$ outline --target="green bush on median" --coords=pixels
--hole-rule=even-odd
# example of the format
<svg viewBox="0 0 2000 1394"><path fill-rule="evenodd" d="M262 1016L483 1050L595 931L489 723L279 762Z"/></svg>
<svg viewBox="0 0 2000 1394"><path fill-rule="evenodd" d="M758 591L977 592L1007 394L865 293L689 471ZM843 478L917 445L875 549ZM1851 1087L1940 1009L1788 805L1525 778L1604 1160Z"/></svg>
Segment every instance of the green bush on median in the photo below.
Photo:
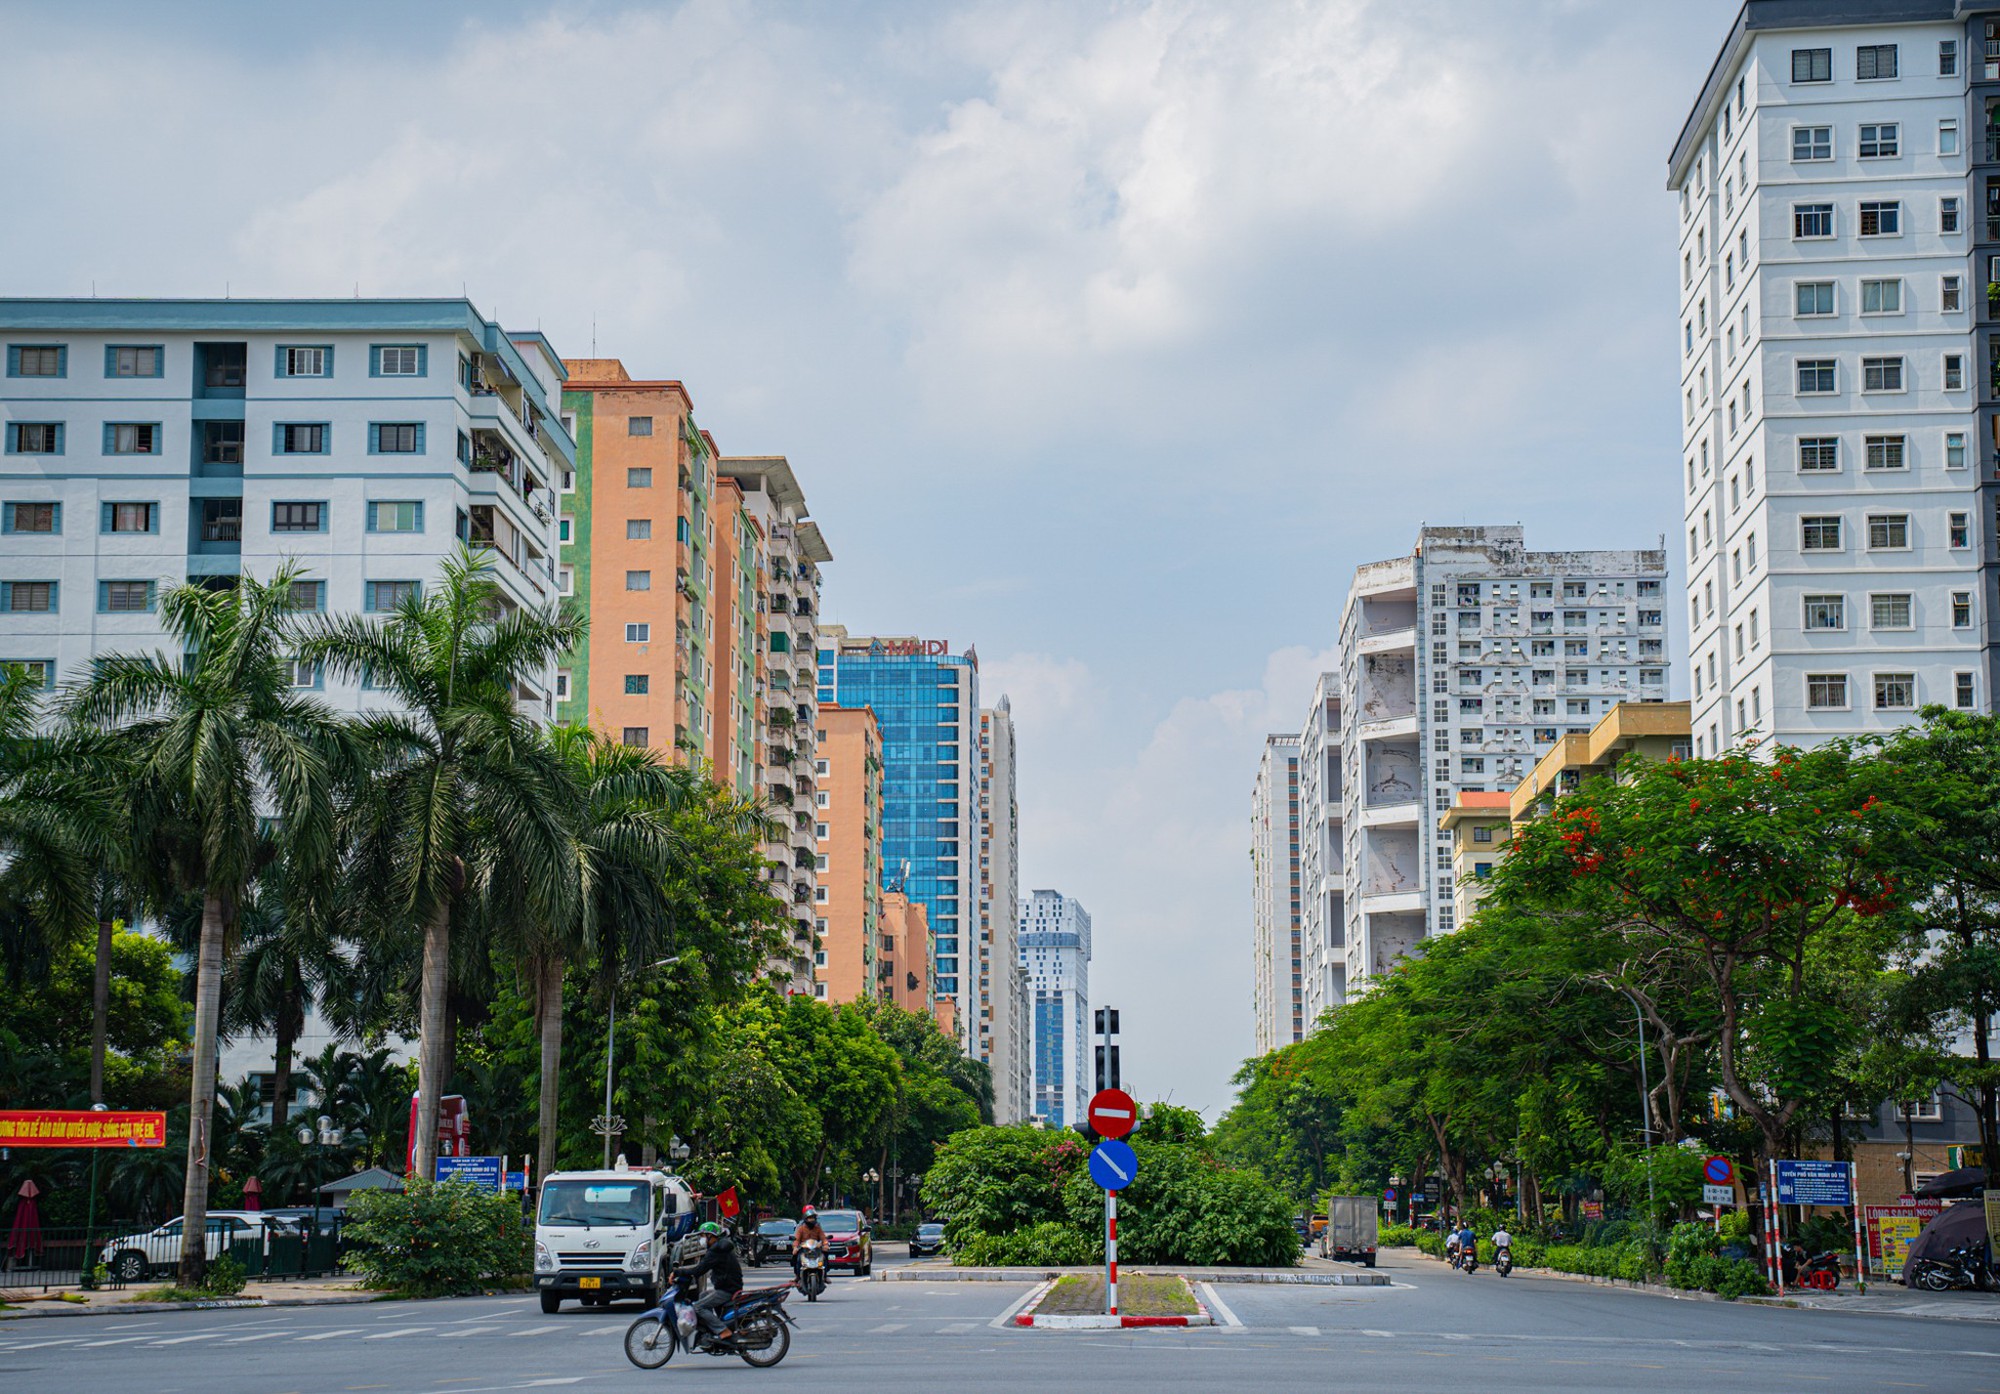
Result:
<svg viewBox="0 0 2000 1394"><path fill-rule="evenodd" d="M482 1192L464 1181L429 1182L409 1177L402 1192L379 1190L355 1192L348 1209L345 1235L358 1246L345 1257L342 1265L372 1286L414 1298L473 1293L494 1282L514 1279L529 1271L531 1234L524 1225L519 1197Z"/></svg>

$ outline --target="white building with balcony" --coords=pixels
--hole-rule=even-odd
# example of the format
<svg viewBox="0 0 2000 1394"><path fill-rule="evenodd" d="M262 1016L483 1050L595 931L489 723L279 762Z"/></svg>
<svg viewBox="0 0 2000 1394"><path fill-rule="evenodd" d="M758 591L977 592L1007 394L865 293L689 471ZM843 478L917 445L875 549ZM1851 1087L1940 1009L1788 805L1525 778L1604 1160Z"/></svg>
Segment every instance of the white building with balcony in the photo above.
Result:
<svg viewBox="0 0 2000 1394"><path fill-rule="evenodd" d="M299 602L310 610L384 612L436 581L442 560L463 540L492 548L504 605L540 609L555 597L553 488L574 460L574 446L554 408L565 372L540 333L509 334L462 299L333 301L0 299L0 534L0 663L24 665L52 682L73 677L100 653L161 649L160 592L185 582L227 587L241 574L267 577L289 560L305 567ZM299 686L325 689L332 704L356 710L368 702L359 686L300 671ZM545 719L553 715L553 669L522 690L523 706Z"/></svg>
<svg viewBox="0 0 2000 1394"><path fill-rule="evenodd" d="M1511 788L1563 734L1583 732L1620 701L1663 701L1667 686L1664 550L1529 552L1519 526L1425 527L1410 556L1361 566L1347 596L1340 625L1340 778L1346 992L1356 992L1427 938L1454 929L1450 847L1438 837L1437 820L1461 792Z"/></svg>
<svg viewBox="0 0 2000 1394"><path fill-rule="evenodd" d="M1094 1049L1090 1031L1088 970L1092 952L1091 916L1078 901L1055 890L1035 889L1022 901L1017 948L1031 1003L1032 1111L1030 1115L1059 1130L1082 1120L1094 1085Z"/></svg>
<svg viewBox="0 0 2000 1394"><path fill-rule="evenodd" d="M1328 1009L1346 1001L1346 940L1342 760L1342 711L1338 671L1320 675L1299 741L1299 787L1300 961L1303 1023L1308 1031Z"/></svg>
<svg viewBox="0 0 2000 1394"><path fill-rule="evenodd" d="M1253 949L1253 1004L1256 1050L1260 1055L1302 1039L1305 1033L1301 917L1299 763L1299 738L1288 734L1268 735L1252 795Z"/></svg>

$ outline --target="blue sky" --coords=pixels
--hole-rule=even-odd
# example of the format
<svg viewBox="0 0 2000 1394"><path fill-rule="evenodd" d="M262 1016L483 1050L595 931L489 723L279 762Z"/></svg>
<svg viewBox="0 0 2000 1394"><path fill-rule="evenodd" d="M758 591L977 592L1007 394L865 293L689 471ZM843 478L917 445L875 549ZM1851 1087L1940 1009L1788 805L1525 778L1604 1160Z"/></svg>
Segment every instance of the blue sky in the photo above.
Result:
<svg viewBox="0 0 2000 1394"><path fill-rule="evenodd" d="M1352 567L1405 551L1419 523L1523 522L1533 547L1649 546L1678 525L1673 203L1663 189L1665 157L1736 7L1724 0L1324 0L1317 3L602 3L0 3L0 119L15 204L0 226L0 294L470 295L510 325L543 328L563 353L619 355L637 376L682 378L726 453L787 453L833 548L825 613L850 628L976 643L988 701L1009 692L1021 737L1022 884L1078 895L1095 917L1094 996L1122 1007L1127 1075L1146 1093L1219 1110L1250 1036L1248 801L1263 732L1298 727Z"/></svg>

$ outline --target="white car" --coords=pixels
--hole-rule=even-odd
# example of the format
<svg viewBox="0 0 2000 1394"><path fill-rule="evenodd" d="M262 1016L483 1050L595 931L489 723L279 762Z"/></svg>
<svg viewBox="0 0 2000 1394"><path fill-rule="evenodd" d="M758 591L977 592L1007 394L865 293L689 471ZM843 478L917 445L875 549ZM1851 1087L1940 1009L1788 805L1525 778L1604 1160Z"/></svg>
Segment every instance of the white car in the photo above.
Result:
<svg viewBox="0 0 2000 1394"><path fill-rule="evenodd" d="M177 1269L181 1258L183 1217L176 1217L150 1232L124 1235L107 1242L99 1259L117 1280L128 1283L141 1281L156 1271ZM232 1244L254 1239L261 1242L266 1227L283 1227L289 1222L255 1211L209 1211L207 1215L207 1257L212 1259L227 1251Z"/></svg>

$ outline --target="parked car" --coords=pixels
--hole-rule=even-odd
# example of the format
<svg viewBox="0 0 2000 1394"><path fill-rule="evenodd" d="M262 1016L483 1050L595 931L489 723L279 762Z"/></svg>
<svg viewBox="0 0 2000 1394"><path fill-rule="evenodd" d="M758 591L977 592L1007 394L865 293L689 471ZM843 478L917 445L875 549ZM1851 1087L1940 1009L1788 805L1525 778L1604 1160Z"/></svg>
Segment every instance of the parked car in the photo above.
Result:
<svg viewBox="0 0 2000 1394"><path fill-rule="evenodd" d="M129 1234L111 1239L102 1249L99 1260L120 1282L140 1282L154 1273L177 1268L182 1256L182 1217L176 1217L149 1232ZM261 1212L243 1211L208 1211L206 1229L206 1257L213 1259L226 1252L231 1245L261 1238L266 1225L290 1228L290 1221Z"/></svg>
<svg viewBox="0 0 2000 1394"><path fill-rule="evenodd" d="M775 1218L761 1222L753 1232L752 1241L757 1263L779 1255L790 1256L797 1220Z"/></svg>
<svg viewBox="0 0 2000 1394"><path fill-rule="evenodd" d="M858 1210L820 1210L819 1219L828 1236L828 1264L830 1272L845 1269L861 1277L872 1274L872 1244L870 1224Z"/></svg>
<svg viewBox="0 0 2000 1394"><path fill-rule="evenodd" d="M909 1253L912 1258L941 1254L944 1229L942 1223L925 1223L917 1226L910 1241Z"/></svg>

